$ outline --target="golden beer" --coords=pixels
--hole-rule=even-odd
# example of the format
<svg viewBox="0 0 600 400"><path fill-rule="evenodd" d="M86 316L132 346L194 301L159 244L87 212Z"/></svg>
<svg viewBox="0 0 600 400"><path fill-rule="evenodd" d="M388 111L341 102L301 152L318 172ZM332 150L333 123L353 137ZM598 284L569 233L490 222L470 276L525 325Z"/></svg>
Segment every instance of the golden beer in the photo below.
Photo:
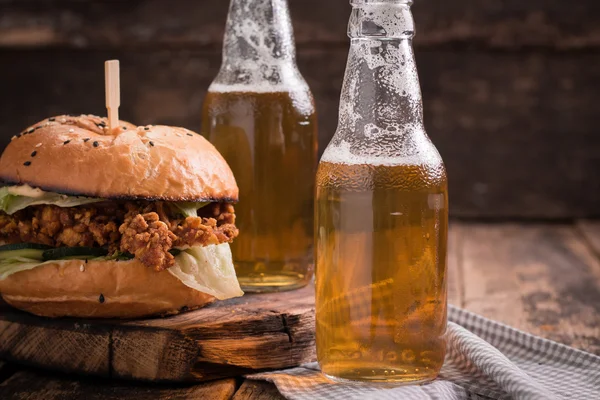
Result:
<svg viewBox="0 0 600 400"><path fill-rule="evenodd" d="M317 142L316 119L312 96L307 88L292 88L288 91L274 92L248 92L230 91L215 84L206 97L203 113L203 135L214 144L227 161L235 176L240 190L240 201L236 206L236 223L240 230L240 237L231 246L238 279L245 291L261 291L299 288L306 285L312 276L313 266L313 224L314 178L317 161Z"/></svg>
<svg viewBox="0 0 600 400"><path fill-rule="evenodd" d="M319 164L316 181L315 237L316 241L316 339L318 359L322 372L335 379L412 383L435 380L444 362L447 309L446 268L448 208L447 179L443 161L425 131L420 87L412 46L415 28L410 7L412 0L349 0L353 8L348 29L351 43L341 96L338 127Z"/></svg>
<svg viewBox="0 0 600 400"><path fill-rule="evenodd" d="M445 352L446 306L447 186L444 165L356 165L322 162L317 173L316 232L318 249L316 291L318 357L323 373L339 378L381 381L424 381L434 379L442 366Z"/></svg>

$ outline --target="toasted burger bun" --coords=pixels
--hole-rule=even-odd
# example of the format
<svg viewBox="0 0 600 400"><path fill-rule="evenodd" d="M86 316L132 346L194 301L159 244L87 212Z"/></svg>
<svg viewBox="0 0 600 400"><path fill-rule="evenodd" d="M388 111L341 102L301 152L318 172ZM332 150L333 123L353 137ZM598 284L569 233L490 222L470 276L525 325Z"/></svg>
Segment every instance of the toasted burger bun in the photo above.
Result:
<svg viewBox="0 0 600 400"><path fill-rule="evenodd" d="M120 126L109 131L107 119L89 115L73 116L64 115L46 119L15 136L0 158L0 179L6 184L24 184L59 193L107 198L164 200L175 201L238 201L238 189L233 175L227 163L213 145L199 135L184 128L161 126L150 126L140 127L121 121Z"/></svg>
<svg viewBox="0 0 600 400"><path fill-rule="evenodd" d="M27 271L18 272L0 281L0 292L7 303L22 310L45 317L74 317L133 318L145 316L175 314L183 310L198 308L210 303L215 300L212 296L187 287L167 271L157 272L145 266L136 260L128 261L94 261L71 260L45 264Z"/></svg>

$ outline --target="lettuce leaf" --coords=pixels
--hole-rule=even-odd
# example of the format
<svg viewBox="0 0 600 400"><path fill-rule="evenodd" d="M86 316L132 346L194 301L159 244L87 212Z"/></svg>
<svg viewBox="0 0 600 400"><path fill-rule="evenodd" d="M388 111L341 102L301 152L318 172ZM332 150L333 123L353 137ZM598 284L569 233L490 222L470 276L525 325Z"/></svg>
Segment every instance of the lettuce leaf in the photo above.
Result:
<svg viewBox="0 0 600 400"><path fill-rule="evenodd" d="M102 201L105 199L79 196L72 196L46 191L26 185L18 186L6 186L0 188L0 210L8 214L12 214L29 206L46 204L55 205L59 207L73 207ZM168 202L169 206L176 212L180 213L185 217L197 217L197 210L209 204L209 202Z"/></svg>
<svg viewBox="0 0 600 400"><path fill-rule="evenodd" d="M175 265L167 270L185 285L191 288L211 295L221 300L242 296L243 292L240 287L236 276L229 244L225 243L218 245L212 245L204 247L194 247L183 250L175 258ZM65 263L73 260L54 260L43 262L38 260L21 257L14 257L0 261L0 280L4 280L10 275L35 268L50 263ZM93 260L114 259L120 260L120 254L115 253L106 257L100 257ZM128 267L123 264L123 268Z"/></svg>
<svg viewBox="0 0 600 400"><path fill-rule="evenodd" d="M15 273L32 269L45 264L53 262L61 262L59 261L52 261L42 262L38 260L21 257L15 257L7 259L0 261L0 280L4 280L9 276ZM62 262L69 261L70 260L65 260Z"/></svg>
<svg viewBox="0 0 600 400"><path fill-rule="evenodd" d="M180 213L185 217L198 217L197 210L209 204L209 202L170 202L171 207L175 209L173 210Z"/></svg>
<svg viewBox="0 0 600 400"><path fill-rule="evenodd" d="M185 285L191 288L211 295L220 300L242 296L243 292L240 287L238 282L233 264L231 251L228 243L224 243L219 245L211 245L203 247L192 247L184 250L175 258L176 262L174 266L167 270Z"/></svg>
<svg viewBox="0 0 600 400"><path fill-rule="evenodd" d="M92 203L103 201L103 199L86 197L71 196L45 191L25 185L21 186L10 186L0 188L0 210L8 214L12 214L20 210L33 205L49 204L61 207L72 207Z"/></svg>

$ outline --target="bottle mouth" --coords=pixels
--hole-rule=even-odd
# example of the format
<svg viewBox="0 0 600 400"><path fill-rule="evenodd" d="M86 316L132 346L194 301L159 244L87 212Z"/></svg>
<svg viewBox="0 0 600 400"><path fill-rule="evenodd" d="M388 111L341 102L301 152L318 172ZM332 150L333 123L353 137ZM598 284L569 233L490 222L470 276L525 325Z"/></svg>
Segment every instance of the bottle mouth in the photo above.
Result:
<svg viewBox="0 0 600 400"><path fill-rule="evenodd" d="M368 5L379 5L383 4L396 5L409 5L409 6L413 4L414 0L350 0L350 4L353 6Z"/></svg>

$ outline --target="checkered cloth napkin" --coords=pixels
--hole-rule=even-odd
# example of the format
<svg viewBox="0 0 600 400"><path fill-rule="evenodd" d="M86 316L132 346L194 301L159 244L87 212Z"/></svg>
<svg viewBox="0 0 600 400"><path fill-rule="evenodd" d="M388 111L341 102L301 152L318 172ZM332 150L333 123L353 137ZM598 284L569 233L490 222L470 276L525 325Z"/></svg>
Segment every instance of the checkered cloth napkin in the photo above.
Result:
<svg viewBox="0 0 600 400"><path fill-rule="evenodd" d="M401 386L361 383L334 383L321 374L316 362L291 369L250 375L249 379L272 381L286 399L299 400L333 399L337 400L404 399L412 400L481 399L551 400L555 399L600 400L600 357L551 341L537 337L449 305L449 317L446 359L439 378L431 383L419 386Z"/></svg>

